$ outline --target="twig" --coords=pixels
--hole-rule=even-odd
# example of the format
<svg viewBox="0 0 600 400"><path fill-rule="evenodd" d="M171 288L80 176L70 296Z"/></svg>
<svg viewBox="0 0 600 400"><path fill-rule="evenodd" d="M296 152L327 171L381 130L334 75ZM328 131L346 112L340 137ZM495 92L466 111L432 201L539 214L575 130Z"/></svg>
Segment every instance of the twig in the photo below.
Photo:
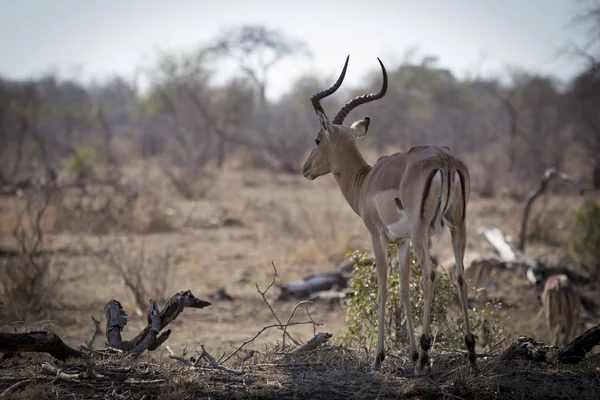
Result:
<svg viewBox="0 0 600 400"><path fill-rule="evenodd" d="M254 367L295 367L306 366L323 365L323 363L321 362L300 362L298 363L267 363L255 364Z"/></svg>
<svg viewBox="0 0 600 400"><path fill-rule="evenodd" d="M169 353L168 357L175 360L179 361L185 364L186 365L191 366L194 364L189 360L184 357L187 353L187 341L186 344L182 352L182 356L177 356L174 351L173 351L169 345L165 346L166 349Z"/></svg>
<svg viewBox="0 0 600 400"><path fill-rule="evenodd" d="M319 325L323 325L321 324L316 323L312 317L308 308L308 304L307 303L305 307L306 313L309 319L313 324L313 337L317 335L316 330L316 326Z"/></svg>
<svg viewBox="0 0 600 400"><path fill-rule="evenodd" d="M263 327L260 331L251 338L243 343L233 352L223 360L223 363L227 362L228 360L240 351L244 347L248 344L252 342L266 330L272 328L279 328L281 329L285 326L282 324L275 324ZM288 326L299 325L316 324L312 321L302 321L300 322L295 322L288 324ZM318 323L317 323L317 325L323 325Z"/></svg>
<svg viewBox="0 0 600 400"><path fill-rule="evenodd" d="M274 273L272 280L265 290L261 291L257 283L255 283L256 288L260 295L262 296L263 300L268 307L275 319L282 328L284 336L287 335L290 340L296 345L300 345L300 343L291 337L291 336L283 327L284 325L276 314L266 297L266 294L268 291L274 284L278 276L278 273L274 262L271 263Z"/></svg>
<svg viewBox="0 0 600 400"><path fill-rule="evenodd" d="M5 398L10 394L20 389L25 386L29 383L30 379L26 379L18 382L10 386L0 394L0 398Z"/></svg>
<svg viewBox="0 0 600 400"><path fill-rule="evenodd" d="M92 315L90 316L94 324L94 327L89 339L86 343L87 349L92 350L93 350L93 344L100 328L100 320L97 319Z"/></svg>
<svg viewBox="0 0 600 400"><path fill-rule="evenodd" d="M56 376L57 378L62 379L72 380L87 379L100 379L102 380L109 379L109 377L95 373L89 368L86 372L74 373L67 373L63 371L57 367L45 362L42 365L42 370Z"/></svg>
<svg viewBox="0 0 600 400"><path fill-rule="evenodd" d="M282 349L285 349L285 338L287 331L287 326L291 321L298 307L306 303L308 308L308 304L313 304L313 302L309 300L305 300L296 304L289 316L288 319L286 323L286 327L283 328L282 343Z"/></svg>
<svg viewBox="0 0 600 400"><path fill-rule="evenodd" d="M202 352L201 351L200 357L202 357L206 359L211 367L217 369L225 371L237 375L241 375L244 373L242 369L236 370L237 369L232 369L221 365L205 350L204 345L205 344L201 344L201 348Z"/></svg>
<svg viewBox="0 0 600 400"><path fill-rule="evenodd" d="M483 355L486 356L492 353L492 350L497 347L504 342L510 337L508 336L504 337L504 338L490 346L487 351L485 351Z"/></svg>
<svg viewBox="0 0 600 400"><path fill-rule="evenodd" d="M306 343L294 351L294 353L307 352L315 349L327 342L332 336L330 333L323 332L319 332L319 333Z"/></svg>

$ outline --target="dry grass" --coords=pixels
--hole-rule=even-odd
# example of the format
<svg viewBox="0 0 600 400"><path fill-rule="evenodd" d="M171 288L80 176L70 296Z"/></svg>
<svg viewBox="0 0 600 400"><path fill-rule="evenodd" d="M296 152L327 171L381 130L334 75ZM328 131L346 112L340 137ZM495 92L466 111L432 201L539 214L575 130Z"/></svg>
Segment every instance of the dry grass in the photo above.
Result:
<svg viewBox="0 0 600 400"><path fill-rule="evenodd" d="M244 366L244 373L240 376L202 366L192 368L158 355L147 361L135 361L117 358L80 361L56 365L63 371L69 373L84 373L88 371L105 376L107 379L62 379L48 373L41 366L49 360L42 356L27 356L5 361L0 369L0 394L19 381L27 381L4 398L15 399L73 398L88 399L101 397L118 398L146 398L179 400L192 398L331 399L384 399L391 398L448 399L551 399L558 398L597 399L600 394L600 383L597 378L600 357L592 356L577 366L571 367L502 359L496 355L480 359L480 369L476 372L471 370L463 354L440 354L434 350L432 355L433 367L425 377L413 377L412 366L404 354L391 354L380 372L369 371L370 360L363 352L339 346L330 346L304 355L283 355L275 346L257 355Z"/></svg>

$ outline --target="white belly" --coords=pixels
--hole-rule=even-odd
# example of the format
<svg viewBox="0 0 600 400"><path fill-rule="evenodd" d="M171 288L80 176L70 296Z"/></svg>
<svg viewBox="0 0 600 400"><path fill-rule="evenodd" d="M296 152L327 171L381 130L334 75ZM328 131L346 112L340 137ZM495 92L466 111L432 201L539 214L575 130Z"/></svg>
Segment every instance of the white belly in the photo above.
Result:
<svg viewBox="0 0 600 400"><path fill-rule="evenodd" d="M404 212L401 212L400 215L401 215L400 219L393 223L386 226L387 230L388 239L392 242L402 239L410 238L410 234L409 223L408 218Z"/></svg>

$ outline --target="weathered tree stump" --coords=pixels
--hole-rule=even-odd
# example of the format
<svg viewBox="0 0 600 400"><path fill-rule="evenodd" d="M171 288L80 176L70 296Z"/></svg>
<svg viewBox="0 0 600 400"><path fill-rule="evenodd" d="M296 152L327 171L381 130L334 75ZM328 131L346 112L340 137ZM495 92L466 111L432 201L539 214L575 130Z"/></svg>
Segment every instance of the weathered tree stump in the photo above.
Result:
<svg viewBox="0 0 600 400"><path fill-rule="evenodd" d="M171 331L167 330L159 333L186 308L203 308L212 304L208 302L198 299L189 291L179 292L170 298L160 313L154 300L150 300L150 306L148 314L148 324L132 341L123 341L121 337L121 331L127 323L127 316L119 302L115 300L109 301L105 307L105 315L107 320L106 331L107 342L110 347L122 350L125 354L137 357L145 351L153 351L168 339ZM25 333L0 333L0 353L30 352L44 352L59 360L82 357L85 353L74 349L65 344L57 335L51 332L38 331Z"/></svg>

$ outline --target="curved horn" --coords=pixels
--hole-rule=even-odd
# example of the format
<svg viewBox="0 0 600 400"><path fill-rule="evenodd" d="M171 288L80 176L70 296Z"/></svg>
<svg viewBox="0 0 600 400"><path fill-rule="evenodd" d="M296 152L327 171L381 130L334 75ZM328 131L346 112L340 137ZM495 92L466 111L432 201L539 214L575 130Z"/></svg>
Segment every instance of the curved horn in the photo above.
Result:
<svg viewBox="0 0 600 400"><path fill-rule="evenodd" d="M341 125L348 113L358 106L365 103L380 99L386 94L388 84L387 73L385 68L383 64L379 58L377 58L381 66L383 77L383 81L381 89L378 93L366 94L362 96L358 96L354 98L347 102L337 114L331 123Z"/></svg>
<svg viewBox="0 0 600 400"><path fill-rule="evenodd" d="M346 59L345 64L341 73L337 81L329 88L325 90L315 93L311 97L311 101L316 112L321 111L323 112L322 106L320 104L320 100L334 93L341 85L344 79L346 72L349 60L349 54Z"/></svg>

